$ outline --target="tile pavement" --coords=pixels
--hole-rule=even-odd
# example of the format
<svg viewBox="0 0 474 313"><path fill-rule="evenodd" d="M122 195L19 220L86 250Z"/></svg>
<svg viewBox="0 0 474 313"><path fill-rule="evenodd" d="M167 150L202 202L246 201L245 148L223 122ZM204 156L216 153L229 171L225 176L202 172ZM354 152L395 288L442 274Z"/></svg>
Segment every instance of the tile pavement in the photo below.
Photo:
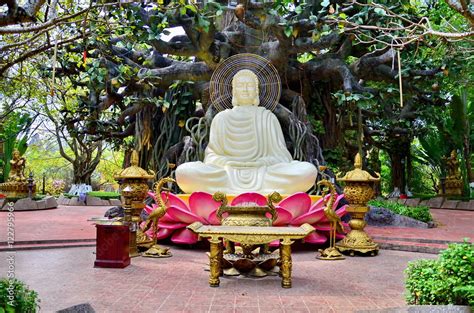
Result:
<svg viewBox="0 0 474 313"><path fill-rule="evenodd" d="M38 292L41 299L41 312L51 312L81 303L89 302L97 312L247 312L351 312L361 309L376 309L404 306L403 272L408 261L423 258L434 258L434 255L384 250L376 257L349 257L345 260L327 262L315 259L315 251L295 251L293 258L293 289L284 289L280 287L280 280L277 276L254 279L242 277L222 278L220 288L210 288L207 283L208 273L204 269L207 264L206 250L172 247L174 257L165 259L136 258L132 259L132 265L124 269L106 269L93 267L95 256L93 247L21 251L16 252L16 275ZM6 268L6 252L1 252L0 257L0 269Z"/></svg>

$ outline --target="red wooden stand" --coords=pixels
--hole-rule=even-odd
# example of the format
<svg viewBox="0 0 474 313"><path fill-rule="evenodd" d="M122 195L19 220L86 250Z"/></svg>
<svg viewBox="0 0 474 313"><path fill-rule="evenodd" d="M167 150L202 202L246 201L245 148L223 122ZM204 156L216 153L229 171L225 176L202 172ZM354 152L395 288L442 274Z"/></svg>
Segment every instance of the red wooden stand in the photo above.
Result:
<svg viewBox="0 0 474 313"><path fill-rule="evenodd" d="M120 225L102 225L96 224L97 231L96 256L96 260L94 264L95 267L118 268L122 268L126 267L130 264L129 249L129 238L130 232L128 226Z"/></svg>

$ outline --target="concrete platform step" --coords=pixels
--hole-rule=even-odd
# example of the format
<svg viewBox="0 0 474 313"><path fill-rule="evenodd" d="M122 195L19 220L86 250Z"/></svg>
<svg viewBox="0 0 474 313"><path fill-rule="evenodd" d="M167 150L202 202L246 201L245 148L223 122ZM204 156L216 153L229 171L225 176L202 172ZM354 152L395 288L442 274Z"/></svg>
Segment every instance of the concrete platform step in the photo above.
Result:
<svg viewBox="0 0 474 313"><path fill-rule="evenodd" d="M0 251L14 251L27 250L44 249L67 248L82 247L86 247L95 246L96 244L95 240L93 241L84 241L62 242L54 242L32 243L17 243L16 241L12 248L7 245L0 245Z"/></svg>
<svg viewBox="0 0 474 313"><path fill-rule="evenodd" d="M374 239L375 242L379 244L380 248L390 250L394 250L414 252L437 254L442 250L446 249L448 247L447 243L434 243L418 242L399 240L390 240Z"/></svg>

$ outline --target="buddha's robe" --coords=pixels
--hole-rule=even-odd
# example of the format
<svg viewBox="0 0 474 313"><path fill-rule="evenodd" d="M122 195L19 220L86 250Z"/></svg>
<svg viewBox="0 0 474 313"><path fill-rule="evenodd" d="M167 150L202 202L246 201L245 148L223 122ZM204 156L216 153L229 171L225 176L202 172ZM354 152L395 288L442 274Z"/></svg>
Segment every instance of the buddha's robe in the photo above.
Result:
<svg viewBox="0 0 474 313"><path fill-rule="evenodd" d="M217 114L212 121L210 133L210 140L205 152L204 162L188 162L177 167L176 174L177 183L184 192L205 191L211 193L221 191L230 194L235 194L252 191L266 194L277 191L283 194L288 194L300 191L306 191L314 184L317 173L315 166L307 162L294 161L286 147L283 134L279 123L275 115L264 107L252 106L236 106L232 109L228 109Z"/></svg>

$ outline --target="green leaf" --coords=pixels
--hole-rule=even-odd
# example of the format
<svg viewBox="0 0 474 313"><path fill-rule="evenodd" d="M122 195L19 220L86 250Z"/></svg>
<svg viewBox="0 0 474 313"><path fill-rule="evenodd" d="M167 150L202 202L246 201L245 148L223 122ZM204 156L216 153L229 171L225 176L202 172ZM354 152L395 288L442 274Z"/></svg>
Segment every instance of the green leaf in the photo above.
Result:
<svg viewBox="0 0 474 313"><path fill-rule="evenodd" d="M374 11L375 13L381 16L385 16L386 14L385 10L381 8L375 8Z"/></svg>
<svg viewBox="0 0 474 313"><path fill-rule="evenodd" d="M293 31L293 27L291 26L287 26L284 31L285 35L288 37L290 37L292 35Z"/></svg>

